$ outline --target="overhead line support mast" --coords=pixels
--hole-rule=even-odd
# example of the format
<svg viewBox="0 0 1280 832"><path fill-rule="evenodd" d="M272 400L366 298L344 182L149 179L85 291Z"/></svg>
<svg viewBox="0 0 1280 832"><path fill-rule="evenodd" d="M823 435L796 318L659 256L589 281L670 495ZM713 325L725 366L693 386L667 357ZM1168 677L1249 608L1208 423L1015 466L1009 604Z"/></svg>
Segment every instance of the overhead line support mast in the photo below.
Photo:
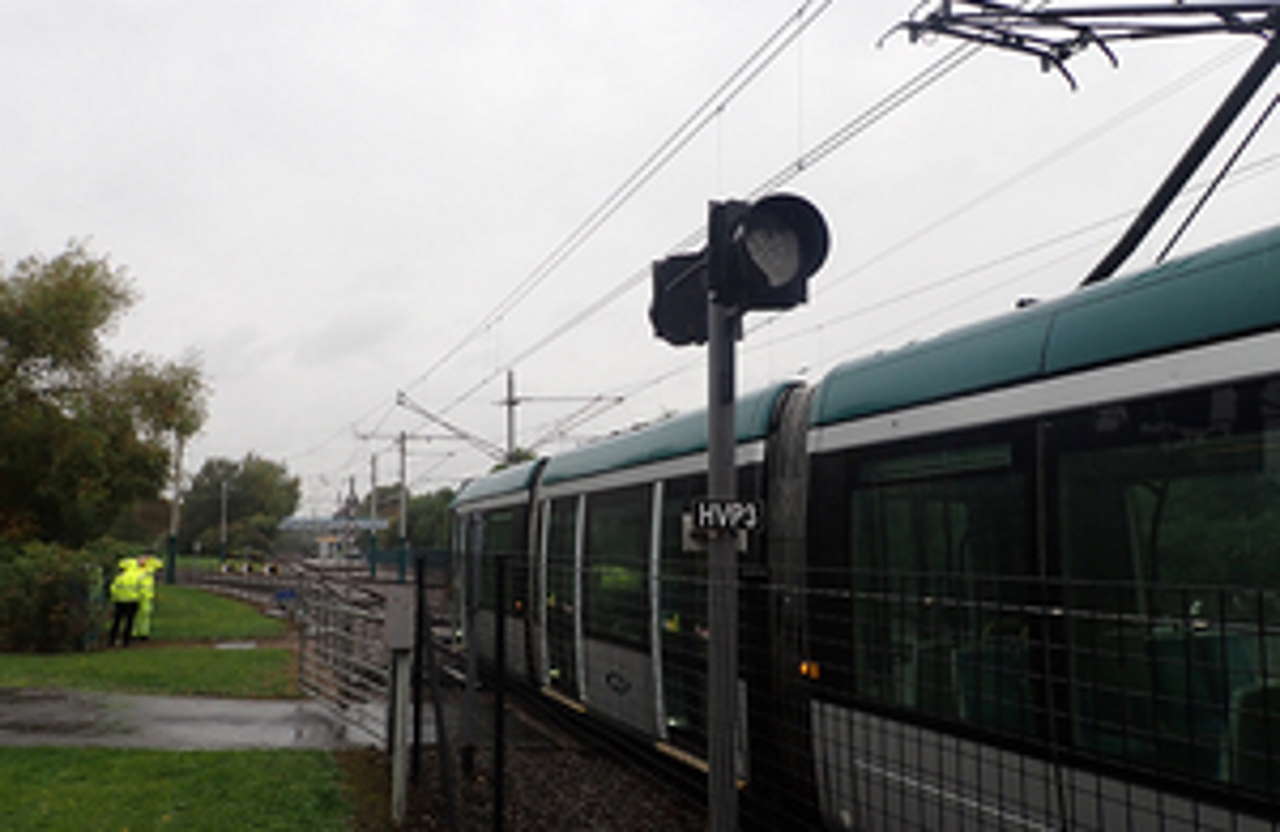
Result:
<svg viewBox="0 0 1280 832"><path fill-rule="evenodd" d="M525 446L529 450L534 449L557 435L563 426L580 417L594 406L603 403L614 405L619 404L625 399L621 396L599 395L586 396L578 395L548 395L533 396L516 394L514 370L507 370L507 397L495 403L507 408L507 451L509 459L514 459L517 450L516 435L516 408L523 403L540 403L549 404L582 403L581 406L555 424L543 437Z"/></svg>

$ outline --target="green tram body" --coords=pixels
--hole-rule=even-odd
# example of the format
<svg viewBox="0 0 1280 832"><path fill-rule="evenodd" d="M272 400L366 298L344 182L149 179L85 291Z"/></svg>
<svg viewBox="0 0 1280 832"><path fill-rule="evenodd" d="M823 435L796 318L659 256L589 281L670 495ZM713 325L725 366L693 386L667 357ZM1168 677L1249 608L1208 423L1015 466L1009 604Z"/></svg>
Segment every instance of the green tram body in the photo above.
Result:
<svg viewBox="0 0 1280 832"><path fill-rule="evenodd" d="M745 797L790 819L821 820L828 828L1269 829L1280 814L1280 229L1272 229L918 343L837 366L816 387L784 382L740 398L736 409L740 496L766 502L768 523L742 554L739 775L748 781ZM508 667L549 695L697 760L705 749L705 554L683 551L680 517L687 504L705 492L706 414L694 413L469 483L457 497L456 547L471 557L477 607L469 641L484 659L493 640L493 554L509 552Z"/></svg>

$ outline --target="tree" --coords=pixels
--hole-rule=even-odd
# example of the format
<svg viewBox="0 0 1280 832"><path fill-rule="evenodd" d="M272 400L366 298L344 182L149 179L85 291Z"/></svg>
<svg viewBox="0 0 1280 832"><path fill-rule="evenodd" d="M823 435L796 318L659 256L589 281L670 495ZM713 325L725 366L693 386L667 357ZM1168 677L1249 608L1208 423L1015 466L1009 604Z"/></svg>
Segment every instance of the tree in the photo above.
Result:
<svg viewBox="0 0 1280 832"><path fill-rule="evenodd" d="M136 500L120 514L106 532L107 536L117 541L138 544L160 550L169 529L170 517L170 501L156 497Z"/></svg>
<svg viewBox="0 0 1280 832"><path fill-rule="evenodd" d="M406 534L411 547L425 549L444 549L449 547L449 507L456 495L452 489L445 487L429 493L418 495L409 495L406 519ZM399 545L399 518L400 512L399 485L379 487L379 516L388 519L390 525L378 534L380 548L391 549ZM368 496L360 503L364 513L356 513L358 517L368 517Z"/></svg>
<svg viewBox="0 0 1280 832"><path fill-rule="evenodd" d="M490 473L496 472L525 462L534 460L538 457L535 452L531 450L523 448L515 448L505 454L503 460L491 466Z"/></svg>
<svg viewBox="0 0 1280 832"><path fill-rule="evenodd" d="M294 513L300 500L301 487L299 478L289 476L286 466L248 453L240 463L220 456L207 459L183 495L184 509L179 535L179 548L189 549L196 540L200 540L203 551L218 552L221 541L223 483L226 483L228 547L236 551L248 549L260 552L272 551L279 521Z"/></svg>
<svg viewBox="0 0 1280 832"><path fill-rule="evenodd" d="M74 242L50 261L36 255L20 261L12 271L0 270L0 540L35 539L77 546L102 534L134 500L156 497L165 482L171 459L172 437L191 437L204 421L206 387L194 357L172 363L137 354L118 358L106 353L103 337L137 299L123 271Z"/></svg>
<svg viewBox="0 0 1280 832"><path fill-rule="evenodd" d="M455 496L454 490L446 487L410 499L408 506L407 524L407 535L413 548L447 549L450 543L449 534L450 525L449 508Z"/></svg>

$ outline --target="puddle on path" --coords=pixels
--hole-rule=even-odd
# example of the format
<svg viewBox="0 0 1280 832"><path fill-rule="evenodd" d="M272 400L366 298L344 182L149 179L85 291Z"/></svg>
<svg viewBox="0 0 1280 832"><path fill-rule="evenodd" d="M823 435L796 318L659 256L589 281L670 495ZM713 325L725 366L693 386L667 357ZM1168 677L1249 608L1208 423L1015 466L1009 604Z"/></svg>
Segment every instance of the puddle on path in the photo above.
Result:
<svg viewBox="0 0 1280 832"><path fill-rule="evenodd" d="M329 748L352 747L360 744L347 736L346 727L308 700L238 700L203 697L172 697L0 688L0 745L21 746L42 745L153 748L184 750L271 748Z"/></svg>

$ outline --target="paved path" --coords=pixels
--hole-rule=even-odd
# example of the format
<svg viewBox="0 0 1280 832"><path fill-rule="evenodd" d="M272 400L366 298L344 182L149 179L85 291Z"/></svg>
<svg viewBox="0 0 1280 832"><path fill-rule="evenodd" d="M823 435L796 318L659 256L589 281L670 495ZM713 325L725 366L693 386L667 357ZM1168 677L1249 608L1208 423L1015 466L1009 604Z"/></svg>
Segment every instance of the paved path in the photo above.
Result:
<svg viewBox="0 0 1280 832"><path fill-rule="evenodd" d="M368 744L361 736L348 737L344 726L330 718L320 706L305 700L248 700L115 694L0 687L0 746L94 746L183 750L222 750L264 748L328 749Z"/></svg>

